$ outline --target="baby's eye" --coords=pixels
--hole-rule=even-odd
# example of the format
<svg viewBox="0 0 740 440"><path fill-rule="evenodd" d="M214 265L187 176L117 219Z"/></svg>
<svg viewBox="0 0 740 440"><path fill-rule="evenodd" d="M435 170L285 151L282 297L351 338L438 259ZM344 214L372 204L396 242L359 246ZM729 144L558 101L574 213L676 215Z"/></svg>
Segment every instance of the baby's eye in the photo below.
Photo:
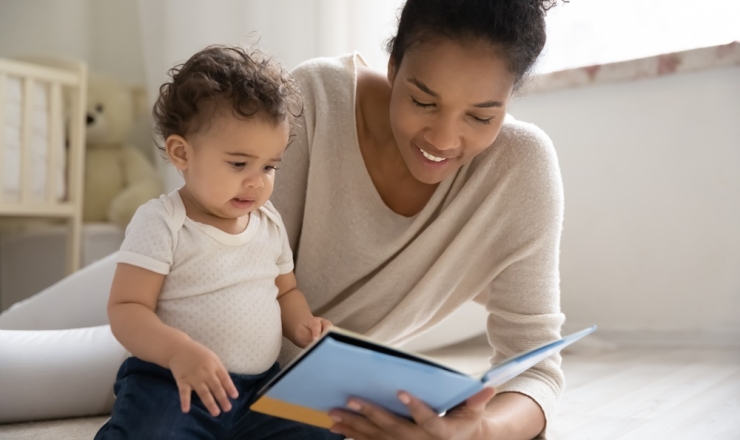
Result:
<svg viewBox="0 0 740 440"><path fill-rule="evenodd" d="M245 167L246 166L246 162L229 162L229 164L233 167L237 169L241 169Z"/></svg>
<svg viewBox="0 0 740 440"><path fill-rule="evenodd" d="M419 101L418 101L412 97L410 97L412 104L418 107L426 109L427 108L433 107L435 105L432 103L423 103Z"/></svg>
<svg viewBox="0 0 740 440"><path fill-rule="evenodd" d="M264 167L265 172L270 172L278 170L279 169L275 166L269 165Z"/></svg>

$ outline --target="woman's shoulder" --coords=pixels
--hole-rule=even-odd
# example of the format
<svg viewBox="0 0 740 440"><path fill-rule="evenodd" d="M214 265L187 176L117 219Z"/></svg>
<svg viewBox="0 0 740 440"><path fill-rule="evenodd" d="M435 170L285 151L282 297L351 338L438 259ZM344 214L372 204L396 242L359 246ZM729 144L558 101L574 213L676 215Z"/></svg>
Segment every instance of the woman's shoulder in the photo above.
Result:
<svg viewBox="0 0 740 440"><path fill-rule="evenodd" d="M557 172L559 178L559 170L556 150L550 137L540 128L534 124L518 120L511 115L507 115L500 132L493 144L485 151L478 155L474 161L475 167L485 169L495 168L499 174L504 171L513 172L539 173L545 169L551 172Z"/></svg>
<svg viewBox="0 0 740 440"><path fill-rule="evenodd" d="M470 165L468 180L478 182L479 190L489 194L499 194L499 191L505 191L508 195L507 199L513 201L527 200L537 205L551 205L557 209L562 205L563 197L562 180L556 152L553 143L547 134L534 124L516 120L508 115L496 140L488 149L477 156Z"/></svg>
<svg viewBox="0 0 740 440"><path fill-rule="evenodd" d="M348 54L337 57L321 57L308 60L301 63L293 69L292 74L300 86L303 93L309 93L314 92L318 89L338 91L341 91L342 87L337 87L337 82L347 82L352 83L354 80L354 59L357 54Z"/></svg>

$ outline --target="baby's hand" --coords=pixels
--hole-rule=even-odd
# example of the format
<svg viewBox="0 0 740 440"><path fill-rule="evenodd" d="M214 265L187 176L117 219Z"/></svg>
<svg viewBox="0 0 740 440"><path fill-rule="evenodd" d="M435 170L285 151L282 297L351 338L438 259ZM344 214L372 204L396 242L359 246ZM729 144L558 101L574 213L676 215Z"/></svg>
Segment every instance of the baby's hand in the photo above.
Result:
<svg viewBox="0 0 740 440"><path fill-rule="evenodd" d="M220 413L219 405L226 413L232 408L228 397L237 398L238 393L226 369L216 354L201 344L190 340L178 349L170 360L169 365L178 386L181 402L182 412L189 412L191 400L191 393L195 391L212 416L217 417Z"/></svg>
<svg viewBox="0 0 740 440"><path fill-rule="evenodd" d="M298 325L294 336L294 340L297 346L304 348L319 337L322 332L332 327L332 323L326 319L318 317L310 317L312 318Z"/></svg>

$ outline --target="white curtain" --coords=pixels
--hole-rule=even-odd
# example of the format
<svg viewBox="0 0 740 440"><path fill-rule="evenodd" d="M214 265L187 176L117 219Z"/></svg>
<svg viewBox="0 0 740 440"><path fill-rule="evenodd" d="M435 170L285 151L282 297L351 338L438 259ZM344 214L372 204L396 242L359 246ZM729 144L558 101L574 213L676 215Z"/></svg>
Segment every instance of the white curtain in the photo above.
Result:
<svg viewBox="0 0 740 440"><path fill-rule="evenodd" d="M259 46L273 54L289 69L308 59L319 56L332 56L358 50L374 68L384 71L388 60L383 47L394 30L397 18L397 11L403 0L148 0L138 0L138 9L148 94L154 101L159 87L167 78L167 70L209 44L238 44L259 42ZM172 166L159 163L167 191L180 187L183 181Z"/></svg>

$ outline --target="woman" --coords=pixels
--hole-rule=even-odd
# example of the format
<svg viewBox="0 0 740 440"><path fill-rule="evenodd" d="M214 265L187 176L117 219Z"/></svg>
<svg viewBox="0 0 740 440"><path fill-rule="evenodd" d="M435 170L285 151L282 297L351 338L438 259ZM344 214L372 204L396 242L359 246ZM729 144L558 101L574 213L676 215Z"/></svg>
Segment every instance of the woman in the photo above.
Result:
<svg viewBox="0 0 740 440"><path fill-rule="evenodd" d="M476 299L489 310L488 334L497 359L557 338L563 317L559 310L558 257L563 202L560 176L555 153L547 137L537 128L505 117L511 97L545 44L544 14L553 1L517 0L408 0L401 14L398 33L391 43L387 77L368 69L358 55L308 61L294 70L305 102L303 127L285 154L273 200L284 219L295 255L296 275L313 311L338 325L394 344L429 328L466 301ZM411 396L409 406L418 423L414 424L360 401L361 417L346 411L332 412L337 421L334 431L355 439L404 438L491 438L524 439L537 436L553 416L562 381L558 357L553 357L493 393L488 389L468 401L467 406L441 418Z"/></svg>
<svg viewBox="0 0 740 440"><path fill-rule="evenodd" d="M305 101L303 120L278 172L273 202L283 216L295 256L296 277L314 313L327 318L337 325L389 343L401 342L436 324L460 305L473 299L487 306L488 334L495 360L557 338L564 318L559 307L558 254L563 211L562 185L555 152L547 136L537 128L506 116L511 96L534 63L545 43L545 13L557 0L407 0L402 12L397 35L389 42L390 58L386 77L367 68L359 55L308 61L294 71ZM495 391L487 389L441 418L414 397L401 392L399 399L408 404L416 423L401 419L367 403L354 400L348 403L361 414L335 410L333 431L355 439L527 439L542 434L555 413L563 382L559 356L553 356ZM296 351L286 345L282 359L289 359Z"/></svg>

